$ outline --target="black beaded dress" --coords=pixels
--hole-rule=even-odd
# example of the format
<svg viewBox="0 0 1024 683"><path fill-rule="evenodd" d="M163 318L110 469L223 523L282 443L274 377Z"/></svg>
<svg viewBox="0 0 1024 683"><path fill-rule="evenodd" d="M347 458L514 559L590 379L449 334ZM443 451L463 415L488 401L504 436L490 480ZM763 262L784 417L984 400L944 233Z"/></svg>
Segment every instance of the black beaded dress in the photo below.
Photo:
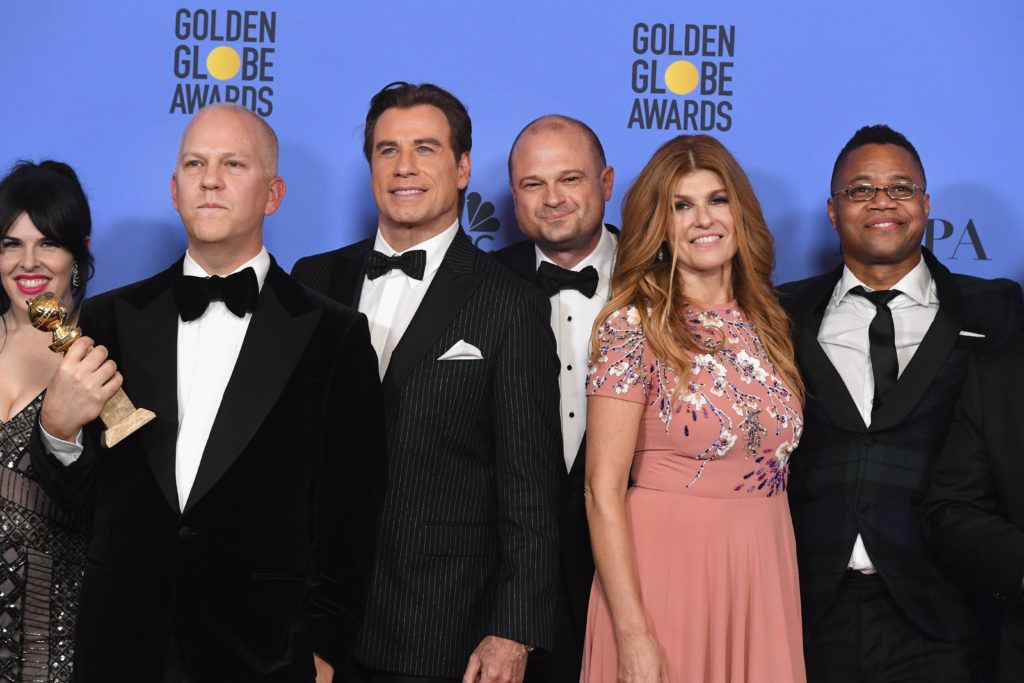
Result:
<svg viewBox="0 0 1024 683"><path fill-rule="evenodd" d="M34 479L28 451L29 438L35 426L42 398L42 394L6 422L0 420L0 683L45 683L70 681L72 673L73 635L86 548L87 513L67 513L56 507Z"/></svg>

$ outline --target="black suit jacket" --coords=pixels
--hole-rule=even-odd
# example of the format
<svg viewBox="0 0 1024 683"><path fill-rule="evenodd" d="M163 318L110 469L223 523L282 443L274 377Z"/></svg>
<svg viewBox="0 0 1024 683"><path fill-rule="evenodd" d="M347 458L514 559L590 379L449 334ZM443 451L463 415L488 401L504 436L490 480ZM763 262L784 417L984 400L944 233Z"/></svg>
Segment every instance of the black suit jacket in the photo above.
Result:
<svg viewBox="0 0 1024 683"><path fill-rule="evenodd" d="M936 284L940 307L931 326L883 407L866 427L842 379L816 339L825 309L843 266L825 275L781 286L779 299L794 321L793 333L799 367L807 386L804 433L791 462L789 497L797 543L804 628L810 632L833 599L847 565L857 534L861 535L879 575L903 611L926 634L940 640L958 640L977 636L977 623L963 593L948 572L938 566L926 548L921 521L921 508L931 467L942 446L969 361L973 353L1022 329L1022 296L1020 286L1009 280L988 280L951 273L925 249L923 256ZM963 330L981 334L984 338L960 335Z"/></svg>
<svg viewBox="0 0 1024 683"><path fill-rule="evenodd" d="M589 599L595 569L586 514L583 490L585 473L586 434L584 436L570 470L566 471L564 466L558 469L562 476L562 489L559 508L560 524L560 557L561 561L560 588L569 606L568 625L572 633L575 647L565 655L580 661L585 633ZM495 251L495 258L526 281L536 283L536 253L534 243L528 239ZM606 229L617 235L619 231L616 227L605 225ZM610 278L611 273L600 273L601 278ZM576 661L573 667L578 671L580 662ZM556 657L563 653L555 652Z"/></svg>
<svg viewBox="0 0 1024 683"><path fill-rule="evenodd" d="M86 427L84 452L72 466L64 467L34 438L31 464L50 495L63 506L93 505L94 517L76 631L75 680L90 683L159 681L172 636L179 643L185 665L196 682L313 681L312 651L338 663L347 653L362 615L386 473L383 415L375 358L364 317L302 287L275 264L270 267L184 509L179 511L174 468L177 431L177 308L170 284L182 269L181 262L152 278L93 298L84 304L79 324L108 350L125 377L125 390L135 404L156 411L156 420L107 451L97 448L100 423Z"/></svg>
<svg viewBox="0 0 1024 683"><path fill-rule="evenodd" d="M976 357L969 368L945 447L933 469L930 489L925 505L925 530L931 546L941 561L990 591L1003 602L1004 609L1000 655L1000 680L1017 681L1024 679L1024 510L1024 398L1021 393L1024 382L1024 337L1018 336L1002 347Z"/></svg>
<svg viewBox="0 0 1024 683"><path fill-rule="evenodd" d="M544 648L551 647L558 553L556 506L560 444L556 362L547 301L480 250L459 230L404 335L395 348L383 381L386 403L390 477L366 619L357 644L357 658L367 666L386 671L423 676L460 677L471 653L486 635L495 635ZM292 271L297 279L343 303L357 307L372 239L331 252L301 259ZM483 360L436 360L460 339L481 350Z"/></svg>

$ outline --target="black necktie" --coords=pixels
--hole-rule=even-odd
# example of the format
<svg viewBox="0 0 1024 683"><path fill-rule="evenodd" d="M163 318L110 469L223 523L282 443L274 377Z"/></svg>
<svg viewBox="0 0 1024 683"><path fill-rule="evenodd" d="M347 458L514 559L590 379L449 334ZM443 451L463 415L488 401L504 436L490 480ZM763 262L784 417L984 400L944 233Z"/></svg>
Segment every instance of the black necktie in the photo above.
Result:
<svg viewBox="0 0 1024 683"><path fill-rule="evenodd" d="M889 302L901 293L899 290L868 291L860 285L851 289L850 293L867 298L876 308L876 313L869 326L869 352L874 380L874 395L872 409L872 415L879 409L897 381L899 368L895 344L895 333L892 313L888 306Z"/></svg>
<svg viewBox="0 0 1024 683"><path fill-rule="evenodd" d="M240 271L223 278L219 276L203 277L182 276L176 279L173 287L181 319L186 322L198 319L207 309L211 301L223 301L227 307L234 315L241 317L254 310L259 294L259 286L255 271L250 266Z"/></svg>
<svg viewBox="0 0 1024 683"><path fill-rule="evenodd" d="M549 297L564 289L575 289L588 298L592 297L596 291L599 277L596 269L592 266L588 266L578 271L567 270L545 260L538 267L536 278L537 284Z"/></svg>
<svg viewBox="0 0 1024 683"><path fill-rule="evenodd" d="M425 269L426 251L421 249L409 251L399 255L389 256L375 250L371 251L368 256L366 271L368 279L373 280L396 268L400 269L408 276L417 280L423 279Z"/></svg>

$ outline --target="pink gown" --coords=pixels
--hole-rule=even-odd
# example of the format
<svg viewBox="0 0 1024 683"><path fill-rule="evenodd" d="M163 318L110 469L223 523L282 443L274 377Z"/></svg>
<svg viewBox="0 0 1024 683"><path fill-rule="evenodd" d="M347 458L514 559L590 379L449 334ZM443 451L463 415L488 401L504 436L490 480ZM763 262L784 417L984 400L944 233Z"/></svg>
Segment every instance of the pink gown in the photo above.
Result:
<svg viewBox="0 0 1024 683"><path fill-rule="evenodd" d="M696 355L682 377L658 360L646 343L635 307L614 312L601 326L600 358L589 370L587 393L644 404L631 472L632 486L626 494L626 510L644 612L664 655L671 683L802 683L805 679L795 542L786 493L789 457L799 440L803 423L799 400L776 375L752 326L734 303L687 312L692 332L703 340L725 339L723 347ZM585 683L615 683L618 677L617 647L611 615L599 579L595 576L590 602L581 680ZM670 404L671 393L679 380L685 383Z"/></svg>

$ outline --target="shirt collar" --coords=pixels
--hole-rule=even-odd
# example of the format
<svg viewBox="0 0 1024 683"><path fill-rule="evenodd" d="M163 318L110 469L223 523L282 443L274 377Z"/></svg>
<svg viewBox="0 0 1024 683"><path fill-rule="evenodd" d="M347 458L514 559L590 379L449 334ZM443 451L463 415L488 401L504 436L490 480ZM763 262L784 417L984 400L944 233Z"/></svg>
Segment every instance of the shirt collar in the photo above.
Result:
<svg viewBox="0 0 1024 683"><path fill-rule="evenodd" d="M598 283L596 294L605 299L609 299L610 287L610 276L614 268L617 249L617 237L602 224L600 240L591 253L569 270L577 272L589 266L593 266L598 274ZM548 262L557 265L535 245L535 270L542 262Z"/></svg>
<svg viewBox="0 0 1024 683"><path fill-rule="evenodd" d="M893 285L891 289L896 289L917 304L926 306L937 303L937 289L932 276L923 257L916 266ZM857 286L862 286L869 291L874 291L858 279L845 264L842 275L833 292L829 307L836 307L848 295L851 289Z"/></svg>
<svg viewBox="0 0 1024 683"><path fill-rule="evenodd" d="M268 274L271 263L271 258L265 246L263 246L258 254L248 261L244 263L234 270L231 274L238 272L248 267L252 267L255 272L259 288L261 290ZM190 252L186 251L183 266L183 272L184 276L201 277L205 278L211 276L191 257Z"/></svg>
<svg viewBox="0 0 1024 683"><path fill-rule="evenodd" d="M460 228L457 217L452 225L439 234L432 237L401 252L397 252L386 242L378 226L373 249L389 256L400 255L408 251L417 250L422 250L426 252L424 274L425 280L438 269L447 251ZM423 281L407 278L411 287Z"/></svg>

